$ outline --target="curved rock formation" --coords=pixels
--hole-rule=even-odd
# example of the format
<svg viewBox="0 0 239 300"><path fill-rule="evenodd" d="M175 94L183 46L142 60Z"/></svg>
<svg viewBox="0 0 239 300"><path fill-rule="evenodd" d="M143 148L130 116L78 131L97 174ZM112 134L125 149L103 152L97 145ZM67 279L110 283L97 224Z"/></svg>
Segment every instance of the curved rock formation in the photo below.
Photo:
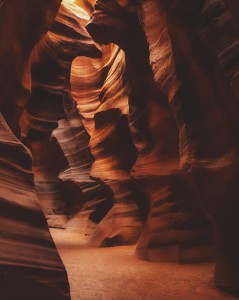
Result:
<svg viewBox="0 0 239 300"><path fill-rule="evenodd" d="M46 221L40 207L34 187L32 169L32 161L30 152L14 134L19 134L19 119L29 93L29 82L24 81L24 74L30 51L34 45L46 31L53 19L59 6L59 1L46 2L38 1L22 1L21 5L13 1L3 1L0 8L0 18L1 28L0 32L1 48L0 52L1 66L1 93L0 100L2 112L0 116L0 141L1 153L0 164L1 180L0 215L1 223L0 282L1 298L5 300L24 299L70 299L68 281L64 267L48 230Z"/></svg>
<svg viewBox="0 0 239 300"><path fill-rule="evenodd" d="M70 204L67 194L71 193L71 189L61 183L58 177L60 171L67 167L68 163L64 158L64 154L56 142L51 137L52 132L58 125L58 120L66 117L66 110L70 89L70 77L72 61L78 56L83 55L87 55L93 58L101 56L101 52L95 45L84 28L87 21L88 17L84 10L73 4L63 1L52 26L47 33L35 47L31 53L30 62L30 70L32 85L31 95L21 123L23 133L27 142L31 147L33 156L33 168L35 176L35 184L44 212L48 218L50 226L59 227L66 226L68 212Z"/></svg>
<svg viewBox="0 0 239 300"><path fill-rule="evenodd" d="M169 10L168 18L169 30L172 40L177 72L179 77L182 82L182 86L178 96L181 104L181 109L184 115L183 121L186 127L190 129L186 138L191 150L190 156L195 180L204 205L212 218L215 228L216 236L215 240L216 246L216 263L215 282L219 287L237 289L238 287L238 241L237 239L239 227L237 215L238 215L238 203L235 197L239 193L235 183L237 175L238 140L235 126L233 122L233 116L228 113L227 109L228 103L230 104L231 95L222 73L215 58L210 48L204 45L195 32L190 31L188 27L193 28L198 20L197 17L200 10L196 10L194 20L189 23L185 23L185 14L191 13L190 8L186 7L185 11L180 12L175 4L176 8ZM185 40L186 44L185 48L180 47L178 43L178 30L180 30L182 36ZM175 18L175 12L178 17L175 26L171 20ZM215 182L221 182L220 187L215 190ZM202 13L208 3L206 1L201 9ZM180 59L180 70L176 65ZM218 135L218 131L222 132L219 139ZM192 86L193 90L189 90L188 86ZM210 10L210 5L206 8ZM214 193L210 193L214 188Z"/></svg>
<svg viewBox="0 0 239 300"><path fill-rule="evenodd" d="M46 221L39 205L36 193L34 189L33 176L31 169L32 162L29 150L17 139L8 126L2 115L0 115L1 153L0 167L1 177L0 184L1 194L0 203L1 239L0 262L0 287L2 299L30 299L33 297L36 299L69 299L69 288L66 273L61 260L48 230Z"/></svg>
<svg viewBox="0 0 239 300"><path fill-rule="evenodd" d="M30 85L29 84L29 78L24 78L29 57L31 51L34 46L51 25L61 2L62 1L56 0L50 2L37 0L32 3L28 0L24 0L19 7L14 1L9 2L3 1L1 6L0 15L0 25L1 29L0 36L1 45L3 45L0 50L1 68L1 110L8 122L8 123L16 134L20 134L19 123L19 119L29 94Z"/></svg>
<svg viewBox="0 0 239 300"><path fill-rule="evenodd" d="M47 225L38 203L38 198L49 226L78 231L89 246L110 246L137 243L135 254L140 258L153 261L194 262L206 261L215 255L215 284L224 290L239 293L239 246L238 164L239 100L238 78L239 42L237 13L239 9L237 0L146 0L142 1L124 0L94 0L58 1L23 1L18 10L14 1L0 1L0 60L1 113L0 118L0 186L2 194L0 200L2 227L0 258L0 286L6 299L16 299L16 292L24 299L69 299L69 289L64 268L47 229ZM8 291L11 279L17 288ZM24 289L29 279L32 288ZM212 246L212 234L214 234L214 252Z"/></svg>
<svg viewBox="0 0 239 300"><path fill-rule="evenodd" d="M179 169L178 130L175 120L169 107L166 96L163 92L154 82L153 74L149 64L149 54L148 45L136 14L137 7L129 3L123 7L113 1L97 1L95 12L87 28L96 41L103 43L113 41L124 49L126 57L126 71L130 86L129 99L129 119L132 138L139 154L136 162L131 173L139 182L147 196L150 208L149 215L145 228L139 241L136 253L141 258L153 260L162 260L188 262L205 260L210 257L210 227L203 214L198 201L197 193L191 183L190 176L180 173ZM122 33L117 30L122 28Z"/></svg>
<svg viewBox="0 0 239 300"><path fill-rule="evenodd" d="M160 83L160 68L157 64L158 57L156 51L170 55L171 47L175 69L172 79L175 80L175 73L179 84L173 94L171 107L178 121L180 131L181 161L182 167L192 169L193 177L203 205L213 222L215 233L216 263L215 282L217 286L231 290L238 290L238 232L239 227L238 220L238 204L235 198L238 192L235 183L237 175L237 150L238 140L237 136L238 120L237 116L238 106L235 100L237 92L235 88L236 68L235 62L238 56L237 35L233 27L232 17L222 1L198 1L194 3L185 0L183 4L173 0L168 6L164 1L158 1L158 11L162 17L161 26L163 35L153 36L149 30L150 22L148 18L148 38L151 49L151 61L156 79ZM150 8L149 2L145 7L145 11ZM163 41L162 45L157 41Z"/></svg>
<svg viewBox="0 0 239 300"><path fill-rule="evenodd" d="M116 46L111 45L102 47L102 58L94 60L84 57L79 57L73 62L71 78L72 97L76 101L78 110L85 128L90 136L90 148L91 152L94 157L94 162L89 173L93 178L98 178L111 188L114 194L115 205L103 221L98 227L90 240L90 244L95 245L104 245L108 238L115 241L111 243L129 243L136 241L142 226L140 219L141 218L136 205L146 202L138 187L130 178L129 170L134 163L137 155L134 144L131 139L127 117L128 111L128 87L125 75L125 67L124 54ZM145 214L144 210L141 214Z"/></svg>

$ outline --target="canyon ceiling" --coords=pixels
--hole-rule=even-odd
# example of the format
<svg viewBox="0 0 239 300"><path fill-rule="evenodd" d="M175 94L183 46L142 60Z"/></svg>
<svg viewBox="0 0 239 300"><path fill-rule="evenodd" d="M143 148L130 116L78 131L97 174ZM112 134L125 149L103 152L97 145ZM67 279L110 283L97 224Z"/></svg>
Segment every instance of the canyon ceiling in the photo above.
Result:
<svg viewBox="0 0 239 300"><path fill-rule="evenodd" d="M54 0L0 0L0 7L0 246L0 298L4 300L56 300L71 299L66 271L50 234L49 227L80 232L86 245L101 247L136 244L135 257L153 262L198 263L215 259L214 283L218 287L232 293L239 293L239 20L239 0L98 0L64 1Z"/></svg>

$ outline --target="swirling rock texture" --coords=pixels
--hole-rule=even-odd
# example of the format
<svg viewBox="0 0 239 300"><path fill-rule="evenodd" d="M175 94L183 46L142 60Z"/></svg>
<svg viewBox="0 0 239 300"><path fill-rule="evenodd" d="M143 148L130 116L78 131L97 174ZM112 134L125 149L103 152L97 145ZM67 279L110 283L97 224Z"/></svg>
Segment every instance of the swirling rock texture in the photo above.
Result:
<svg viewBox="0 0 239 300"><path fill-rule="evenodd" d="M157 82L161 85L160 80L160 67L157 63L163 58L156 53L163 53L168 59L167 69L174 71L168 79L168 86L175 87L168 90L170 96L171 106L178 123L180 131L180 157L182 168L192 169L194 181L202 203L213 223L215 235L215 252L216 258L215 281L216 285L225 289L238 290L238 232L239 228L238 217L237 187L236 182L238 165L237 164L238 156L237 152L238 142L237 134L238 126L238 93L236 88L238 49L238 33L235 19L228 9L233 7L236 9L235 2L225 1L229 6L227 7L223 1L196 1L195 3L174 1L169 5L163 1L154 2L146 1L143 6L145 31L150 45L151 53L151 62ZM161 15L161 35L154 35L150 33L150 19L148 19L150 9L152 14ZM172 84L177 77L178 84ZM156 10L152 11L153 5Z"/></svg>
<svg viewBox="0 0 239 300"><path fill-rule="evenodd" d="M2 238L3 246L0 251L2 285L7 299L16 299L7 290L11 279L15 282L22 299L36 299L35 291L40 288L39 299L68 299L69 293L65 271L49 233L38 203L38 198L49 225L78 231L90 246L108 246L137 243L135 254L140 259L188 263L203 262L215 256L215 285L234 293L239 293L239 207L237 199L239 106L238 73L239 45L237 13L239 9L237 0L170 0L152 0L136 1L130 0L76 1L64 0L61 5L58 1L46 2L24 0L18 11L14 1L0 2L1 48L1 93L0 145L2 149L0 163ZM25 289L25 280L30 280L32 289ZM212 245L212 235L214 235L214 252ZM5 38L11 36L12 44Z"/></svg>
<svg viewBox="0 0 239 300"><path fill-rule="evenodd" d="M140 249L146 246L148 259L170 259L170 254L174 258L181 255L181 261L205 259L205 254L200 247L208 245L210 231L200 212L200 202L213 222L215 236L216 259L215 282L217 286L230 290L238 289L238 217L238 204L236 200L237 190L235 183L237 176L237 146L238 110L236 85L237 69L238 34L235 27L232 16L223 1L183 1L164 1L144 1L141 5L140 16L149 46L151 64L157 86L161 92L157 94L148 84L150 77L150 69L147 74L146 61L147 47L143 49L144 43L139 34L141 28L137 28L136 22L130 10L132 2L97 1L93 18L87 29L95 40L103 43L116 42L126 52L126 66L131 87L129 103L133 111L137 111L137 105L142 106L138 109L147 114L144 120L138 121L141 126L137 128L137 121L129 114L132 125L132 136L139 153L138 159L132 172L137 178L137 169L141 167L139 174L150 199L150 212L145 228L147 233L142 233L136 253L141 255ZM177 151L177 138L173 138L173 124L175 120L178 128L178 156L181 176L177 176L177 167L168 166L163 168L166 176L152 179L149 172L146 180L143 179L145 163L143 157L151 157L153 148L165 146L168 156L172 150ZM149 118L151 98L155 97L155 101L158 105L158 126L162 131L157 133L157 138L163 137L163 143L153 141L154 130L150 125L150 120L157 121L155 117ZM165 256L159 250L175 243L180 246L178 253L167 251ZM179 192L191 189L191 193L185 193L190 199L189 205L185 205L187 198ZM154 160L157 172L162 172L163 163L157 165ZM177 153L169 158L170 164L177 159ZM186 176L186 190L180 181ZM156 157L160 160L164 152L158 152ZM171 143L166 144L168 135L172 138ZM139 147L148 144L150 150ZM146 181L150 180L150 188L148 191ZM156 196L156 190L160 191L159 184L163 190ZM134 101L134 95L138 95L138 102ZM163 131L163 125L171 124ZM146 95L140 90L143 85ZM199 246L198 254L194 246ZM163 162L167 162L167 158L163 157ZM216 182L221 186L216 189ZM222 133L219 139L218 130ZM140 102L142 94L145 98ZM136 44L139 39L140 47ZM155 170L151 166L149 171ZM153 112L157 113L155 106ZM158 217L155 222L154 215ZM138 129L139 135L135 135ZM184 203L180 201L182 196ZM141 78L145 79L137 82Z"/></svg>
<svg viewBox="0 0 239 300"><path fill-rule="evenodd" d="M0 234L1 243L0 258L0 281L1 299L66 299L70 299L68 282L66 272L49 232L44 216L40 207L34 187L32 169L32 160L30 150L15 136L19 134L19 119L25 102L29 93L29 82L24 81L24 73L30 52L34 45L46 31L52 22L59 7L59 1L22 1L20 5L14 1L1 1L0 14L1 29L0 33L1 47L0 53L1 64L1 92L0 139L1 154L0 163L1 176L0 183L1 194L0 199L0 221L1 225Z"/></svg>
<svg viewBox="0 0 239 300"><path fill-rule="evenodd" d="M49 232L45 218L39 205L33 182L32 165L31 155L26 147L17 139L8 126L1 114L0 133L1 131L1 178L0 182L1 194L0 203L1 211L0 215L1 227L0 273L0 287L2 299L41 299L69 299L69 288L66 273L61 260L58 254Z"/></svg>
<svg viewBox="0 0 239 300"><path fill-rule="evenodd" d="M90 144L91 152L94 157L94 162L88 174L99 179L112 189L114 194L115 204L96 229L89 241L90 245L102 245L106 243L117 243L133 242L137 237L142 226L142 221L140 221L140 213L137 205L146 202L145 198L137 184L130 177L129 171L135 160L136 152L134 145L131 140L127 118L128 110L127 81L125 77L124 56L123 51L113 45L102 47L102 58L93 61L85 57L79 57L73 62L72 69L71 80L72 96L76 102L78 110L82 118L82 122L90 137Z"/></svg>
<svg viewBox="0 0 239 300"><path fill-rule="evenodd" d="M150 209L146 224L138 243L136 255L142 258L157 261L178 261L185 262L206 260L211 254L210 227L204 216L198 203L197 194L191 182L190 176L179 171L178 127L167 103L167 99L162 90L155 85L152 72L149 63L149 54L147 42L142 29L135 13L136 7L129 3L123 8L113 1L103 2L97 1L96 10L91 21L87 28L96 41L103 42L114 41L125 50L126 58L126 73L128 77L130 87L129 98L129 119L131 135L139 154L131 173L137 183L141 186L148 199L148 205ZM117 31L120 27L124 28L123 32Z"/></svg>
<svg viewBox="0 0 239 300"><path fill-rule="evenodd" d="M66 168L68 164L59 146L54 139L50 139L53 131L58 125L58 120L66 117L67 106L69 106L70 73L72 61L79 55L88 55L92 57L96 57L101 55L101 51L96 47L84 28L88 17L84 10L73 4L63 1L57 15L51 28L48 32L32 51L29 64L32 83L32 88L31 95L21 122L24 136L27 142L31 147L33 155L33 169L35 176L35 183L39 198L50 225L56 227L64 227L67 220L70 198L74 197L74 192L71 187L63 184L58 177L59 172ZM83 134L82 139L84 143Z"/></svg>
<svg viewBox="0 0 239 300"><path fill-rule="evenodd" d="M0 19L1 25L1 48L0 52L1 58L1 110L8 122L8 123L16 134L19 134L19 119L29 93L30 86L29 79L24 76L25 71L30 53L33 47L50 26L55 16L61 2L57 0L49 2L47 1L35 1L31 3L26 0L21 2L21 4L18 8L14 1L1 1Z"/></svg>

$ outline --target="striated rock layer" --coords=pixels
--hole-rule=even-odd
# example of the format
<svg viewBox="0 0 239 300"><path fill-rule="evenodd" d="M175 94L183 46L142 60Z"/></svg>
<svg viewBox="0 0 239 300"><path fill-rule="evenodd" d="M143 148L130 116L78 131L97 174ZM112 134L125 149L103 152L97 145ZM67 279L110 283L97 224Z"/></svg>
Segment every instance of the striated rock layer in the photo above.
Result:
<svg viewBox="0 0 239 300"><path fill-rule="evenodd" d="M0 60L1 92L0 99L2 115L0 113L0 146L1 150L0 163L0 188L1 192L0 201L0 241L1 245L0 256L0 281L1 299L5 300L48 299L70 299L69 285L65 269L50 235L45 218L40 207L34 186L32 170L32 158L29 150L15 135L19 135L19 120L29 93L30 84L29 77L24 77L25 70L30 52L34 45L46 31L51 24L59 7L60 1L33 1L22 1L20 5L14 1L3 1L0 8L0 41L1 45L0 54Z"/></svg>
<svg viewBox="0 0 239 300"><path fill-rule="evenodd" d="M34 299L70 299L69 294L69 288L66 273L61 260L48 230L46 221L39 205L36 193L34 189L33 176L31 169L32 160L28 149L17 139L8 126L2 115L0 115L0 134L1 138L0 145L1 149L0 170L1 175L0 180L0 187L1 191L0 202L1 241L0 260L0 287L2 299L30 299L34 296Z"/></svg>
<svg viewBox="0 0 239 300"><path fill-rule="evenodd" d="M71 80L72 96L75 101L83 123L90 137L89 147L94 158L94 162L90 171L90 176L98 178L108 186L110 187L114 194L115 204L112 209L95 231L89 241L91 245L104 245L107 239L113 239L115 244L122 243L131 243L136 241L142 226L141 218L144 218L145 211L140 212L140 208L146 201L145 197L136 183L131 179L129 170L134 163L137 155L135 147L131 139L127 117L128 113L128 86L125 74L125 63L123 51L115 45L102 46L102 57L93 61L85 57L78 57L73 63L72 67Z"/></svg>
<svg viewBox="0 0 239 300"><path fill-rule="evenodd" d="M152 71L149 64L149 55L148 44L136 14L138 8L129 2L123 7L113 1L97 1L95 12L87 28L96 41L103 43L115 42L125 51L126 61L126 73L129 83L129 127L133 142L138 152L138 156L134 166L130 173L141 187L147 198L147 205L149 209L146 225L138 242L136 255L141 258L153 260L189 262L203 261L212 255L210 226L203 213L198 201L198 196L189 175L182 173L179 169L178 128L174 117L167 102L167 98L162 89L155 84Z"/></svg>
<svg viewBox="0 0 239 300"><path fill-rule="evenodd" d="M70 163L66 153L67 149L63 149L64 153L54 139L51 138L52 132L58 125L58 120L67 118L66 114L67 108L73 102L69 99L71 65L73 60L78 56L83 55L87 55L93 58L101 56L101 52L94 44L92 40L84 28L88 19L86 12L74 4L63 1L52 26L47 33L35 47L31 53L30 62L30 71L32 83L32 87L31 96L22 120L22 129L27 143L31 146L33 157L33 166L35 177L35 182L37 190L44 212L47 216L49 225L56 227L65 227L68 220L68 215L71 208L72 197L81 197L81 194L75 195L74 187L63 183L58 176L61 171L67 168ZM80 146L81 141L73 140L75 144ZM91 164L91 159L87 153L86 158ZM84 144L84 139L82 135L82 141ZM92 185L94 181L90 180ZM71 151L74 151L73 146ZM81 181L79 177L78 182Z"/></svg>
<svg viewBox="0 0 239 300"><path fill-rule="evenodd" d="M158 0L133 1L129 0L68 1L47 3L36 1L31 4L24 0L18 12L13 2L5 3L0 7L0 40L4 46L0 48L1 68L0 77L2 92L0 101L2 110L0 132L2 193L3 243L0 258L4 267L4 289L8 286L9 276L16 277L23 273L34 281L33 286L43 284L41 276L51 277L41 292L56 293L50 299L67 299L68 289L66 275L48 231L37 201L38 197L49 226L78 231L84 237L86 244L96 246L109 246L136 243L136 257L153 261L169 261L186 263L207 261L215 255L215 284L221 288L234 292L239 290L239 228L238 183L238 156L239 106L238 73L239 45L237 12L239 4L233 0L174 0L170 1ZM214 235L214 252L212 246L212 235ZM46 268L50 274L45 275Z"/></svg>
<svg viewBox="0 0 239 300"><path fill-rule="evenodd" d="M237 92L235 88L237 75L238 43L238 36L232 16L225 5L223 1L196 1L195 3L174 1L169 5L162 1L153 2L144 3L145 23L145 30L150 45L151 55L151 62L155 78L159 85L163 84L162 78L163 74L158 63L162 57L166 57L165 64L168 71L168 85L163 85L168 89L172 110L178 123L180 134L180 162L183 169L191 170L196 187L202 204L213 223L215 235L215 247L216 261L215 282L217 286L234 291L238 289L238 234L239 226L237 217L239 208L237 199L238 190L235 184L238 170L238 140L237 136L238 126L238 113ZM160 16L158 24L161 29L159 33L156 29L154 34L150 30L153 18L147 19L148 13L154 5L154 13Z"/></svg>

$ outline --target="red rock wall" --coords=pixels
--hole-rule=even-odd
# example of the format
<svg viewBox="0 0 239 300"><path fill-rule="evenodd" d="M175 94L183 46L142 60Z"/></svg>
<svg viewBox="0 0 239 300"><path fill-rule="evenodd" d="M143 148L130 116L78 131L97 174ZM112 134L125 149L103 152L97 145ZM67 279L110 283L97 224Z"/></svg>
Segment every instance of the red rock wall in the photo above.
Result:
<svg viewBox="0 0 239 300"><path fill-rule="evenodd" d="M94 8L94 1L77 1L73 5L64 0L54 20L51 14L45 15L44 4L41 18L32 21L37 3L25 11L29 4L26 0L18 14L26 14L18 33L12 34L13 47L6 43L0 53L0 57L5 60L1 74L5 83L1 99L3 115L13 131L32 151L35 188L31 190L32 200L37 195L50 226L76 230L85 237L88 245L107 246L137 243L135 256L153 261L194 262L206 261L215 255L215 282L217 286L231 290L238 290L239 210L237 198L238 152L238 37L237 2L232 0L214 0L180 1L146 0L141 2L108 0L97 2ZM1 170L7 170L22 163L27 148L11 133L16 147L7 165L4 155ZM6 19L1 19L3 29L0 33L3 41L7 30L12 32L15 20L9 25ZM7 11L17 14L10 3L0 8L0 14L5 16ZM18 178L31 171L31 159L25 172L16 174ZM52 244L47 254L53 253L58 256ZM56 13L57 7L54 3L49 11ZM212 234L214 234L215 252L212 247ZM16 164L14 153L20 153ZM5 124L2 131L10 130ZM15 187L14 193L23 187ZM2 147L7 147L4 138ZM50 29L42 38L46 28ZM24 109L23 118L18 121Z"/></svg>
<svg viewBox="0 0 239 300"><path fill-rule="evenodd" d="M1 68L0 72L1 80L1 93L0 100L1 104L0 139L1 154L0 163L1 177L0 216L1 222L0 285L1 299L69 299L69 286L65 269L50 235L44 216L40 207L34 186L32 168L32 157L30 151L16 136L20 138L19 121L22 111L29 94L30 83L29 78L24 77L26 67L31 50L51 24L61 1L44 2L40 1L22 1L18 3L14 1L5 1L1 3L0 14L0 38L1 48L0 52Z"/></svg>
<svg viewBox="0 0 239 300"><path fill-rule="evenodd" d="M174 1L169 5L165 5L164 1L158 1L154 3L149 1L143 5L146 34L150 45L151 55L151 62L155 77L159 84L162 84L160 67L157 63L161 60L161 55L173 58L173 64L174 70L172 78L177 78L177 89L173 91L170 103L179 127L180 133L179 138L181 167L190 170L202 204L213 223L215 235L215 249L216 261L215 282L217 286L233 290L238 288L238 266L236 267L238 260L238 241L236 232L239 228L237 219L238 205L236 198L238 193L235 183L237 177L238 141L237 135L238 125L238 113L237 92L235 88L237 75L238 44L238 35L233 18L223 1L199 1L195 3ZM155 29L150 31L154 18L149 19L150 6L158 8L151 13L156 14L157 9L159 15L163 16L159 23L161 27L161 36ZM172 63L171 58L166 65L170 73ZM229 9L233 3L228 1Z"/></svg>

